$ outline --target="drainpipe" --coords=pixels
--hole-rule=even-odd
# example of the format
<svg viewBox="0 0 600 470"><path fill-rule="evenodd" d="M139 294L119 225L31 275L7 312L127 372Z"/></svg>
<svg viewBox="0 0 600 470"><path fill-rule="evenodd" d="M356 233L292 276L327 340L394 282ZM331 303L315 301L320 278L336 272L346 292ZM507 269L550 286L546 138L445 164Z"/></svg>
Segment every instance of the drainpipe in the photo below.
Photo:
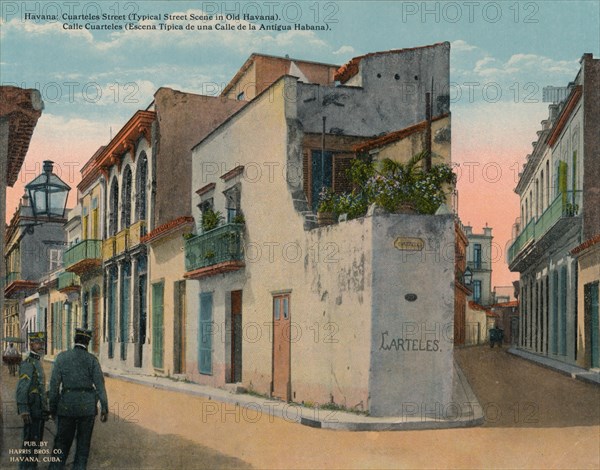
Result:
<svg viewBox="0 0 600 470"><path fill-rule="evenodd" d="M426 106L426 119L427 123L426 134L426 139L424 168L425 172L429 172L431 169L431 152L432 122L432 106L433 84L433 78L432 81L432 88L431 92L426 92L425 96Z"/></svg>
<svg viewBox="0 0 600 470"><path fill-rule="evenodd" d="M325 142L326 122L326 118L324 115L322 118L322 129L321 150L321 171L322 187L324 187L324 176L325 158L324 154Z"/></svg>

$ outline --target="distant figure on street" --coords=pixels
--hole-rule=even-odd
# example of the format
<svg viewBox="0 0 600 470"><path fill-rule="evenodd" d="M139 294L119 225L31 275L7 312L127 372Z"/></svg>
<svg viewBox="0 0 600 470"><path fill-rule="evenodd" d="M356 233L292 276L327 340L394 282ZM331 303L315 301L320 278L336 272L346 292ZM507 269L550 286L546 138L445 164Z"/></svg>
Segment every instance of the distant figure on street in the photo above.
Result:
<svg viewBox="0 0 600 470"><path fill-rule="evenodd" d="M3 353L3 361L8 365L10 374L11 375L15 376L21 359L21 356L14 346L14 343L10 342L8 346Z"/></svg>
<svg viewBox="0 0 600 470"><path fill-rule="evenodd" d="M44 333L29 333L30 352L27 358L21 363L19 371L19 379L16 390L16 399L18 412L23 421L23 457L30 457L31 461L25 460L19 463L19 468L37 468L36 459L40 457L34 453L40 447L40 443L43 439L44 423L48 416L48 408L46 400L45 379L44 372L40 361L44 348Z"/></svg>
<svg viewBox="0 0 600 470"><path fill-rule="evenodd" d="M102 371L99 363L96 357L87 351L88 344L92 336L92 331L77 328L75 335L75 344L73 349L60 353L56 358L52 371L49 389L49 402L50 414L57 417L56 434L54 444L53 456L60 457L60 462L52 462L49 468L64 468L74 438L76 435L76 448L73 469L85 469L88 461L91 440L97 409L97 402L100 401L101 409L101 421L106 422L108 414L108 404Z"/></svg>

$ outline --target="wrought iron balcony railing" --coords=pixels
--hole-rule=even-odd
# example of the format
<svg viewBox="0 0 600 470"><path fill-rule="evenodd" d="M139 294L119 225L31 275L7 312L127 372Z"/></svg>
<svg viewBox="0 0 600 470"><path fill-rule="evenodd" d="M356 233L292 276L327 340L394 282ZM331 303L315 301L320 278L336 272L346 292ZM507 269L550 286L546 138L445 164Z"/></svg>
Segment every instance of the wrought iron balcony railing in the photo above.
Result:
<svg viewBox="0 0 600 470"><path fill-rule="evenodd" d="M129 246L134 247L141 243L141 239L146 233L146 224L145 219L137 222L129 227Z"/></svg>
<svg viewBox="0 0 600 470"><path fill-rule="evenodd" d="M80 286L80 281L79 277L75 273L69 272L64 272L59 275L57 281L57 289L60 291L71 288L76 288Z"/></svg>
<svg viewBox="0 0 600 470"><path fill-rule="evenodd" d="M65 252L63 256L63 261L65 269L67 269L71 266L85 260L98 259L102 259L102 240L94 240L90 239L88 240L84 240L74 245Z"/></svg>
<svg viewBox="0 0 600 470"><path fill-rule="evenodd" d="M130 246L129 228L126 228L117 233L115 237L115 255L118 255L126 251Z"/></svg>
<svg viewBox="0 0 600 470"><path fill-rule="evenodd" d="M21 273L19 272L10 272L6 277L6 286L10 285L11 283L21 279Z"/></svg>
<svg viewBox="0 0 600 470"><path fill-rule="evenodd" d="M573 217L579 215L581 211L581 191L568 191L559 194L539 218L530 220L523 230L522 230L508 250L508 257L509 265L513 261L525 246L532 240L538 240L554 226L561 218L568 217Z"/></svg>
<svg viewBox="0 0 600 470"><path fill-rule="evenodd" d="M216 228L205 233L197 235L185 241L185 266L187 272L191 271L225 262L243 260L243 234L244 224L236 224L230 223Z"/></svg>

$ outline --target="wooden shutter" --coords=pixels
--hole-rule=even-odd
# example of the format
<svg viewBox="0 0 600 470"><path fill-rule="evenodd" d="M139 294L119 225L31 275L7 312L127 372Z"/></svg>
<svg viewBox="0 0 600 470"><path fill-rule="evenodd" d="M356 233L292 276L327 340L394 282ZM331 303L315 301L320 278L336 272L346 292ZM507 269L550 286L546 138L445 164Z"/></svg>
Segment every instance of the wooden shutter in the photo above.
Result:
<svg viewBox="0 0 600 470"><path fill-rule="evenodd" d="M352 161L354 158L354 154L344 154L340 155L334 155L334 169L333 188L335 193L352 192L352 182L348 176L348 172L351 166Z"/></svg>
<svg viewBox="0 0 600 470"><path fill-rule="evenodd" d="M153 353L153 366L157 368L163 368L163 325L164 327L163 317L164 284L161 282L152 285L152 321L153 343L152 349Z"/></svg>
<svg viewBox="0 0 600 470"><path fill-rule="evenodd" d="M310 174L309 153L307 149L303 153L303 188L310 207L311 204L311 195Z"/></svg>
<svg viewBox="0 0 600 470"><path fill-rule="evenodd" d="M212 334L213 330L212 325L212 314L213 300L212 293L202 293L200 296L200 310L199 314L198 343L199 347L198 352L198 364L199 372L203 374L212 374Z"/></svg>

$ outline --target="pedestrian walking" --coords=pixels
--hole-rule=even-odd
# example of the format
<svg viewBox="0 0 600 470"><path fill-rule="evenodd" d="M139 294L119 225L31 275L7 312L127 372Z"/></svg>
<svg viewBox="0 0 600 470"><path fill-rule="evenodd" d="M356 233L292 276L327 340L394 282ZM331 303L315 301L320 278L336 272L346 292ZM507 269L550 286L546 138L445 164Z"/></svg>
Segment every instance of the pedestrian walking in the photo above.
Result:
<svg viewBox="0 0 600 470"><path fill-rule="evenodd" d="M21 361L21 355L14 346L14 342L10 342L8 346L3 353L3 361L8 365L9 369L10 375L15 376L19 365Z"/></svg>
<svg viewBox="0 0 600 470"><path fill-rule="evenodd" d="M85 469L88 461L92 434L99 400L101 408L101 421L106 422L108 414L108 404L102 371L99 363L96 357L86 350L92 336L92 331L77 328L75 335L75 346L70 350L62 352L56 357L51 376L49 391L49 400L50 414L56 417L56 433L53 452L53 456L59 457L60 461L51 463L50 468L64 468L74 438L76 438L76 448L73 469Z"/></svg>
<svg viewBox="0 0 600 470"><path fill-rule="evenodd" d="M23 451L21 455L24 459L19 464L19 468L36 468L39 456L34 452L40 448L43 439L44 423L48 416L48 408L46 400L45 380L44 373L40 360L44 349L44 333L29 333L30 352L27 358L21 363L19 371L19 379L16 390L16 399L18 412L23 421Z"/></svg>

